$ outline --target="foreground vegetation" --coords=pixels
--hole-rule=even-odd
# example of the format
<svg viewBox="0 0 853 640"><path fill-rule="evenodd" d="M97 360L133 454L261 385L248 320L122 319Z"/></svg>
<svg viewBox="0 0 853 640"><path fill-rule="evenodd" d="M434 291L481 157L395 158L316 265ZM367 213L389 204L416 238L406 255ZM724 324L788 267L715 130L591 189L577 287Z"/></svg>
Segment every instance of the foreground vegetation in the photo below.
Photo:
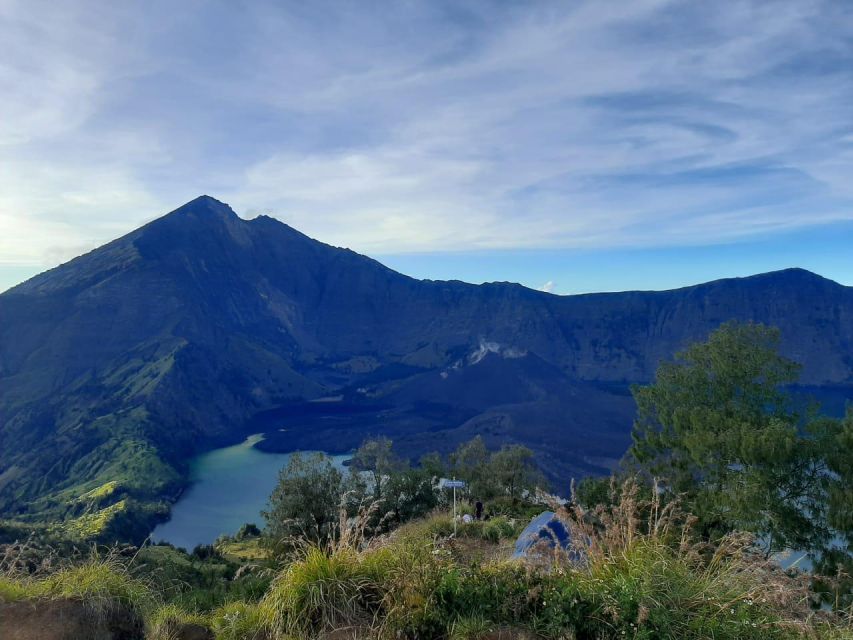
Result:
<svg viewBox="0 0 853 640"><path fill-rule="evenodd" d="M128 549L46 564L29 566L27 544L6 548L0 580L0 601L77 599L103 616L119 609L138 616L147 639L177 638L187 626L207 630L218 639L282 640L286 638L350 637L377 638L732 638L852 638L849 613L812 610L808 578L796 572L786 573L756 553L748 536L728 535L715 545L697 542L690 535L691 519L672 506L641 500L637 485L628 483L613 500L614 506L587 513L578 507L557 512L570 529L584 560L571 562L569 553L545 545L524 559L510 560L510 547L523 523L508 517L462 525L454 539L449 513L432 513L371 541L364 538L364 521L341 516L339 537L325 546L305 543L280 564L265 556L258 536L223 539L213 548L190 555L167 546Z"/></svg>

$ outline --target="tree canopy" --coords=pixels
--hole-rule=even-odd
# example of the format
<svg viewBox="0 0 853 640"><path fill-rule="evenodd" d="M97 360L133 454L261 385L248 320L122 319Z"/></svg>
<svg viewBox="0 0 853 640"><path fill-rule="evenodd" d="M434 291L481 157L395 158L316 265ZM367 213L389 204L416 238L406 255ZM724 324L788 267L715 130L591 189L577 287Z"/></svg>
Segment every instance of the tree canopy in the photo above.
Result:
<svg viewBox="0 0 853 640"><path fill-rule="evenodd" d="M787 548L820 550L837 530L849 527L840 505L850 498L851 455L840 452L849 436L851 417L844 421L818 416L789 389L797 380L800 366L779 353L779 330L759 324L728 322L711 334L706 342L694 344L676 356L675 361L662 363L652 384L632 388L638 410L630 456L644 471L663 480L668 491L682 495L707 535L736 529L756 532L768 553Z"/></svg>
<svg viewBox="0 0 853 640"><path fill-rule="evenodd" d="M334 465L329 457L321 453L306 455L294 453L279 474L278 483L269 499L268 509L262 513L266 521L266 535L277 551L284 551L293 540L300 538L323 546L335 537L340 515L341 502L345 487L343 474Z"/></svg>

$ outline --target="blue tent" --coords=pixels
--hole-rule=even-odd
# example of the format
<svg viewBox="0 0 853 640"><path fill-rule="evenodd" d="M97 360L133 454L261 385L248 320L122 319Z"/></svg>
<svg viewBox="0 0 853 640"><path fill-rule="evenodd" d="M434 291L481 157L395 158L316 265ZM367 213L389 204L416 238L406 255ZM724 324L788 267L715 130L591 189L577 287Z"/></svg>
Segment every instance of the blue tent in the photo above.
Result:
<svg viewBox="0 0 853 640"><path fill-rule="evenodd" d="M582 560L577 551L571 549L571 536L564 523L557 518L553 511L545 511L533 519L529 525L525 528L516 541L513 557L518 558L529 557L535 548L540 548L545 545L552 550L557 545L568 552L569 558L572 562L581 562Z"/></svg>

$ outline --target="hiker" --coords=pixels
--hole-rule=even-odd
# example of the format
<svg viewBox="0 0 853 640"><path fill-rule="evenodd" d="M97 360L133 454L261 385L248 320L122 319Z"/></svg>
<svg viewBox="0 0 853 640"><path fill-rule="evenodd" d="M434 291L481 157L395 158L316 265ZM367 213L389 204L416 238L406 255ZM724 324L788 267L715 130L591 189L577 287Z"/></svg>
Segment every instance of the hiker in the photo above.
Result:
<svg viewBox="0 0 853 640"><path fill-rule="evenodd" d="M475 519L478 520L482 519L484 504L478 499L475 504Z"/></svg>

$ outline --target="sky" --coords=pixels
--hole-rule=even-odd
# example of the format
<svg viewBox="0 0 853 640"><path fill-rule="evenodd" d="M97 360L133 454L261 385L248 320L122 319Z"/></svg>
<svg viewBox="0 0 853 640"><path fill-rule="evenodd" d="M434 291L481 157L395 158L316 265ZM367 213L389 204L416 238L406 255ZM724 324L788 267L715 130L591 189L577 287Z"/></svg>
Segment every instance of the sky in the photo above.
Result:
<svg viewBox="0 0 853 640"><path fill-rule="evenodd" d="M602 290L661 289L799 265L853 286L853 3L844 0L676 1L665 0L529 2L402 1L390 2L162 2L0 1L0 290L98 246L204 193L229 203L244 219L267 213L326 243L353 248L415 277L485 281L508 280L560 294Z"/></svg>

